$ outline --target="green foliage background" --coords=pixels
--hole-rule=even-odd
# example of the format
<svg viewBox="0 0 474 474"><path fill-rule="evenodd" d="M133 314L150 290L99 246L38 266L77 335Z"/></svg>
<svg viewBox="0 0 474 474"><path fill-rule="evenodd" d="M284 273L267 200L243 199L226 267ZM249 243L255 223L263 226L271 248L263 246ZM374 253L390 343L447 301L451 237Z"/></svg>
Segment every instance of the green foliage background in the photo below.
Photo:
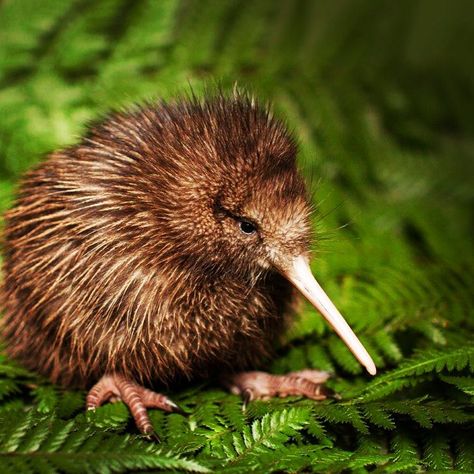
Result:
<svg viewBox="0 0 474 474"><path fill-rule="evenodd" d="M194 386L171 395L191 416L150 414L163 443L159 444L139 438L122 403L104 406L93 413L84 413L84 393L63 391L5 358L0 359L0 472L121 472L132 470L247 472L474 472L474 321L472 224L474 133L473 2L467 1L385 1L89 0L3 0L0 4L0 200L2 211L11 205L15 184L21 173L53 149L75 142L89 121L111 108L155 97L171 98L191 87L198 93L217 80L230 89L235 81L271 102L297 133L301 142L300 164L310 180L320 211L314 221L319 232L313 269L372 354L380 371L374 379L366 375L344 346L308 306L299 316L271 369L276 373L310 366L335 372L330 385L341 394L343 400L317 403L295 398L251 403L244 414L238 398L212 386Z"/></svg>

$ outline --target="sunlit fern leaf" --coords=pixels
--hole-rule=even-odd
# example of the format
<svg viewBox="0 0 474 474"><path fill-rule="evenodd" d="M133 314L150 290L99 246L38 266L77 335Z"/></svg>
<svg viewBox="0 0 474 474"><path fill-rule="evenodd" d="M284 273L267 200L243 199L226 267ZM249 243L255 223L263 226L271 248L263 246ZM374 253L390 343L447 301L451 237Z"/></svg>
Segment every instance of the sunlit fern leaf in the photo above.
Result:
<svg viewBox="0 0 474 474"><path fill-rule="evenodd" d="M108 403L92 410L87 410L85 418L86 418L87 422L96 427L103 429L119 430L125 427L125 424L129 421L130 415L128 408L122 403L118 402L119 403Z"/></svg>
<svg viewBox="0 0 474 474"><path fill-rule="evenodd" d="M193 422L187 417L185 417L180 414L168 414L165 418L165 428L164 433L165 439L171 451L179 454L186 453L193 453L202 449L206 444L205 439L201 436L199 431L193 426ZM161 436L161 431L157 430L158 435Z"/></svg>
<svg viewBox="0 0 474 474"><path fill-rule="evenodd" d="M315 472L330 472L332 471L337 472L341 470L341 467L345 467L348 465L353 454L351 451L337 448L327 448L323 450L314 457L311 465Z"/></svg>
<svg viewBox="0 0 474 474"><path fill-rule="evenodd" d="M34 424L34 417L32 411L18 411L3 415L3 427L0 431L0 442L2 447L2 451L7 452L14 452L18 447L21 441L21 440ZM15 419L15 423L11 422Z"/></svg>
<svg viewBox="0 0 474 474"><path fill-rule="evenodd" d="M379 397L381 391L384 395L410 385L417 380L417 376L433 372L461 370L467 368L474 372L474 346L468 345L464 347L452 348L441 350L429 350L420 352L404 362L397 368L375 379L364 387L358 398L363 399L373 398L374 394Z"/></svg>
<svg viewBox="0 0 474 474"><path fill-rule="evenodd" d="M50 467L50 472L126 472L130 470L151 469L178 469L196 472L207 472L206 468L194 461L190 461L164 451L155 445L127 435L121 436L95 431L92 427L56 419L50 416L42 416L31 411L23 413L12 413L8 419L3 418L0 430L0 467L4 473L16 468L22 472L37 472L37 463Z"/></svg>
<svg viewBox="0 0 474 474"><path fill-rule="evenodd" d="M309 411L305 409L297 408L290 408L283 410L274 412L266 415L262 418L253 421L252 425L244 428L240 433L235 433L224 442L228 443L225 448L230 462L242 461L247 458L254 458L269 450L276 450L286 442L288 438L300 430L308 423Z"/></svg>
<svg viewBox="0 0 474 474"><path fill-rule="evenodd" d="M432 380L431 376L424 377L410 378L410 377L391 380L384 383L374 385L373 387L360 389L359 387L356 391L357 395L357 400L366 402L385 398L397 392L400 392L406 389L414 387L424 382Z"/></svg>
<svg viewBox="0 0 474 474"><path fill-rule="evenodd" d="M377 454L366 454L355 452L349 462L344 463L344 467L350 468L354 473L359 471L364 472L363 468L367 468L372 469L377 466L381 466L383 468L391 461L392 457L389 455L381 453Z"/></svg>
<svg viewBox="0 0 474 474"><path fill-rule="evenodd" d="M228 396L222 401L221 408L221 413L222 417L226 420L226 425L231 427L236 430L242 430L246 422L246 418L242 399L237 396Z"/></svg>

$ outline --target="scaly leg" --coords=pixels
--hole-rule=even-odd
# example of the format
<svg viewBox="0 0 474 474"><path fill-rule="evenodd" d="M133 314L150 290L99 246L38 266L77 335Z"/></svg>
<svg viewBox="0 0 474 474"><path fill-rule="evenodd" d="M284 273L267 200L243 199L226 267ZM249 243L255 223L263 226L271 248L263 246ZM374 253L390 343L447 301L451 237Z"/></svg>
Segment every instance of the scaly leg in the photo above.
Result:
<svg viewBox="0 0 474 474"><path fill-rule="evenodd" d="M331 376L328 372L307 369L299 371L291 372L284 375L273 375L263 372L258 371L242 372L228 376L222 381L232 393L243 396L244 401L244 405L250 401L259 399L264 400L277 396L282 397L293 395L300 395L315 400L323 400L329 397L333 397L334 393L322 384Z"/></svg>
<svg viewBox="0 0 474 474"><path fill-rule="evenodd" d="M147 412L147 408L158 408L165 411L183 413L183 411L173 402L164 395L154 392L126 379L125 377L119 374L114 373L104 375L97 384L92 387L87 396L86 401L87 409L94 409L108 401L118 401L122 400L129 408L139 430L144 434L148 435L153 433L153 428Z"/></svg>

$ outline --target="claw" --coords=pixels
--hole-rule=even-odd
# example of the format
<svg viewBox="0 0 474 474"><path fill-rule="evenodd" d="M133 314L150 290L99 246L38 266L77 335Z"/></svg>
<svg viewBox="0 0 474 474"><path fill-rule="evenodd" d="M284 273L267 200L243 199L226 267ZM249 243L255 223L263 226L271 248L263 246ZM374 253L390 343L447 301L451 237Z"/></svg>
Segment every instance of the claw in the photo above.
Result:
<svg viewBox="0 0 474 474"><path fill-rule="evenodd" d="M341 395L334 391L334 390L327 387L323 387L323 391L322 392L326 397L327 398L336 400L340 400L342 399Z"/></svg>
<svg viewBox="0 0 474 474"><path fill-rule="evenodd" d="M161 443L161 440L157 433L153 430L152 431L143 435L144 438L150 441L154 441L157 443Z"/></svg>
<svg viewBox="0 0 474 474"><path fill-rule="evenodd" d="M242 411L246 411L247 406L249 403L249 402L253 400L253 393L251 389L247 388L242 393L243 404L242 405Z"/></svg>
<svg viewBox="0 0 474 474"><path fill-rule="evenodd" d="M184 410L184 409L174 402L168 399L167 404L173 409L171 410L173 413L177 413L182 415L188 417L190 414L185 411Z"/></svg>
<svg viewBox="0 0 474 474"><path fill-rule="evenodd" d="M155 438L154 439L159 442L159 437L154 431L146 409L153 408L157 408L170 412L185 413L180 407L163 395L155 392L129 380L121 374L105 374L94 387L92 387L87 396L86 405L88 410L93 409L109 401L123 401L129 408L138 428L144 436Z"/></svg>

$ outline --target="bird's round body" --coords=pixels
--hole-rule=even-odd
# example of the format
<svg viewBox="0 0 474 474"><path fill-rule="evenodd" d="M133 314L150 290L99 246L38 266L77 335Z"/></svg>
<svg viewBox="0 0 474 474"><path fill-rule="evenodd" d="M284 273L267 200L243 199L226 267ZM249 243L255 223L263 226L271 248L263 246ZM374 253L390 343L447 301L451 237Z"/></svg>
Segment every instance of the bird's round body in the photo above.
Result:
<svg viewBox="0 0 474 474"><path fill-rule="evenodd" d="M310 240L309 207L304 184L295 166L296 146L285 126L245 96L225 97L218 95L203 102L191 99L169 104L158 103L124 113L115 113L91 130L78 145L54 153L26 175L19 188L16 204L7 215L4 237L3 332L9 353L31 368L67 386L85 386L98 380L104 373L118 373L145 384L165 384L180 378L205 377L214 372L235 371L259 365L271 352L293 300L293 288L280 272L286 268L283 256L307 255Z"/></svg>

